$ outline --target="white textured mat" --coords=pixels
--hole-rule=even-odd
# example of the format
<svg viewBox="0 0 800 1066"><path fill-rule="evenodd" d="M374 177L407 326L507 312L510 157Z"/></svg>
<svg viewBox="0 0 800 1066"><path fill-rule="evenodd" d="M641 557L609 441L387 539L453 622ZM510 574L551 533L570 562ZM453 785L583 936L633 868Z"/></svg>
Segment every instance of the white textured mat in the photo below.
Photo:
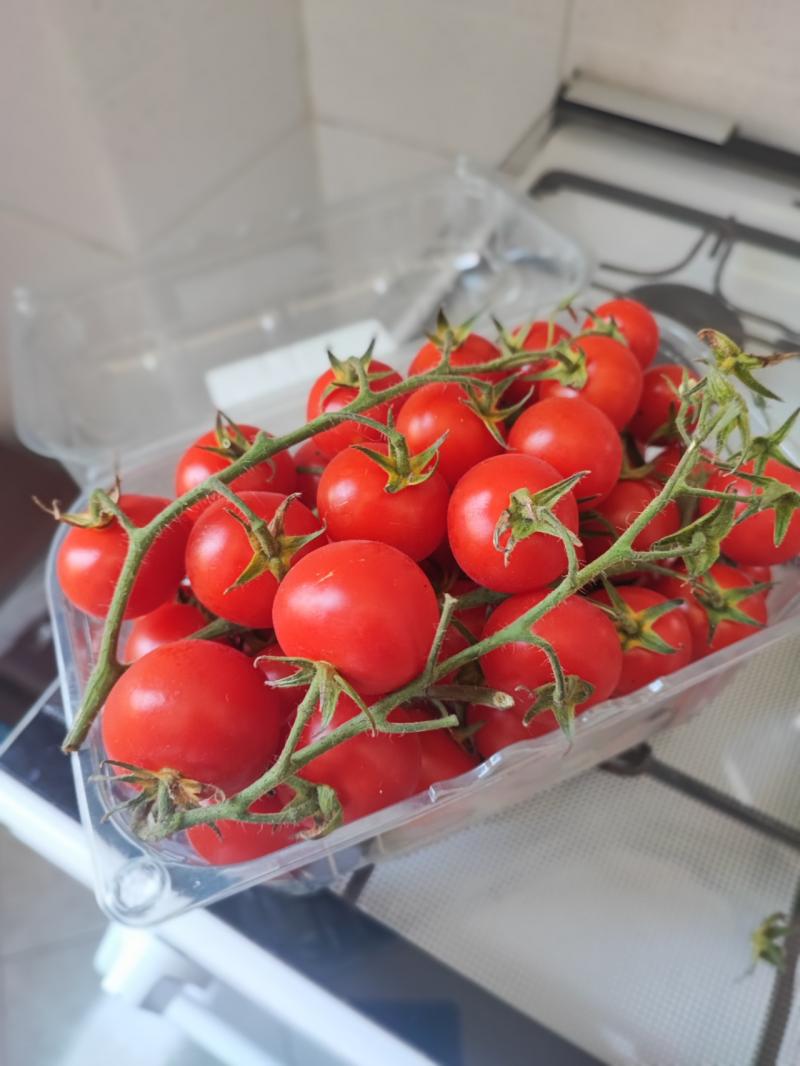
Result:
<svg viewBox="0 0 800 1066"><path fill-rule="evenodd" d="M610 1063L643 1066L746 1066L753 1061L769 1003L774 974L764 965L748 978L750 933L769 912L789 909L800 878L800 856L656 782L592 772L486 822L418 852L387 861L375 870L360 900L365 910L491 991ZM659 756L746 800L757 798L772 815L800 814L800 735L796 728L798 647L785 644L744 668L716 706L656 744ZM784 1046L781 1063L800 1062L800 1050Z"/></svg>

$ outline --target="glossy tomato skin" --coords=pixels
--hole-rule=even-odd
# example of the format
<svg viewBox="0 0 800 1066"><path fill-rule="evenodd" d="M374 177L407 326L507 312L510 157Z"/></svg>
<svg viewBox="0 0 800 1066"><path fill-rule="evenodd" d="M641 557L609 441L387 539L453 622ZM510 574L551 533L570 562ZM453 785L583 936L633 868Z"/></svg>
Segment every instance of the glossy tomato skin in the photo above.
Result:
<svg viewBox="0 0 800 1066"><path fill-rule="evenodd" d="M527 726L523 722L524 713L515 706L509 709L491 708L479 705L471 705L467 711L467 725L472 726L479 726L472 738L475 745L482 758L487 759L497 752L510 745L525 740L529 740L558 730L558 724L552 712L548 711L534 717Z"/></svg>
<svg viewBox="0 0 800 1066"><path fill-rule="evenodd" d="M178 464L175 476L176 495L181 495L200 484L209 477L226 469L232 460L207 449L220 447L216 432L212 430L202 435L185 451ZM295 465L288 451L282 451L236 478L231 484L233 491L269 491L290 494L297 489ZM251 425L236 425L248 442L252 443L261 429ZM189 513L194 518L213 503L215 497L211 496L194 504Z"/></svg>
<svg viewBox="0 0 800 1066"><path fill-rule="evenodd" d="M576 486L574 492L581 509L593 507L608 495L616 484L622 467L623 453L619 432L601 410L579 398L553 397L534 404L521 413L510 432L508 441L511 448L546 461L564 477L583 471L589 472Z"/></svg>
<svg viewBox="0 0 800 1066"><path fill-rule="evenodd" d="M499 349L487 339L476 333L472 333L457 347L450 352L450 364L452 368L464 369L469 373L469 367L493 361L501 357ZM416 376L433 370L442 363L442 351L433 342L429 341L420 348L409 367L409 376ZM498 382L508 375L508 371L503 370L496 372L485 372L474 375L479 379L491 382Z"/></svg>
<svg viewBox="0 0 800 1066"><path fill-rule="evenodd" d="M597 307L584 323L584 329L591 328L595 320L613 322L625 338L631 350L644 370L652 363L658 351L660 340L660 331L657 321L647 307L638 301L628 298L616 298Z"/></svg>
<svg viewBox="0 0 800 1066"><path fill-rule="evenodd" d="M56 567L59 584L66 598L85 613L105 618L128 550L128 536L115 518L108 525L98 528L70 527L58 551ZM125 618L135 618L150 612L174 596L184 575L184 551L190 528L190 522L182 515L162 531L149 550L137 575L125 612ZM126 494L119 498L119 507L138 528L146 525L172 501L161 497Z"/></svg>
<svg viewBox="0 0 800 1066"><path fill-rule="evenodd" d="M334 386L326 396L326 390L336 382L333 370L329 369L319 376L312 386L307 400L307 420L312 420L323 414L340 411L355 399L358 393L357 388L343 385ZM315 435L314 440L319 451L330 458L346 447L353 444L379 441L383 438L377 430L353 421L344 421ZM369 375L380 375L371 380L371 388L376 391L384 391L403 381L401 375L386 364L373 359L369 368ZM390 409L396 418L404 402L406 396L398 396L391 400L381 402L361 413L385 425Z"/></svg>
<svg viewBox="0 0 800 1066"><path fill-rule="evenodd" d="M520 592L544 586L567 571L566 549L558 537L537 533L517 543L505 565L503 553L493 546L494 530L502 514L508 507L511 494L519 489L528 489L535 493L563 479L551 464L531 456L513 452L487 460L467 472L453 491L448 511L448 537L452 551L461 569L478 584L499 592ZM554 513L570 530L577 531L578 509L571 491L555 504ZM508 533L500 543L507 543Z"/></svg>
<svg viewBox="0 0 800 1066"><path fill-rule="evenodd" d="M414 795L418 790L421 762L420 746L417 738L411 735L366 732L342 742L311 761L298 772L307 780L334 787L343 809L344 821L348 823ZM323 726L319 710L314 714L301 735L300 748L324 737L360 712L357 706L347 695L340 695L330 725Z"/></svg>
<svg viewBox="0 0 800 1066"><path fill-rule="evenodd" d="M114 686L103 710L102 729L106 757L155 771L171 768L187 777L214 786L229 795L247 786L266 770L276 755L283 718L277 701L248 657L226 645L200 640L187 640L159 647L131 665Z"/></svg>
<svg viewBox="0 0 800 1066"><path fill-rule="evenodd" d="M719 623L712 639L709 638L708 613L698 600L684 573L677 570L674 577L659 577L652 580L651 585L659 593L668 599L681 598L685 601L684 611L691 631L692 641L692 659L696 660L750 636L757 631L760 625L766 624L767 618L766 595L758 592L738 602L736 606L755 621L756 625L725 619ZM719 561L708 570L708 576L723 589L734 588L744 588L751 584L747 576L737 569Z"/></svg>
<svg viewBox="0 0 800 1066"><path fill-rule="evenodd" d="M661 491L662 485L651 478L619 481L607 498L595 508L605 521L616 530L617 536L624 532ZM656 541L677 531L681 525L680 509L673 499L645 527L633 540L633 550L645 551L651 548ZM606 534L603 525L590 519L588 525L589 532L584 539L589 560L595 559L612 545L612 536Z"/></svg>
<svg viewBox="0 0 800 1066"><path fill-rule="evenodd" d="M769 566L790 561L800 553L800 511L795 511L790 520L788 529L780 546L774 544L775 510L769 509L748 517L734 527L722 542L722 551L729 558L740 564ZM743 478L715 470L706 483L705 487L719 492L731 491L739 495L759 494L759 488ZM800 473L773 459L769 459L763 471L764 475L775 479L800 492ZM704 514L711 510L717 501L713 499L700 499L700 513ZM749 462L740 467L743 473L754 473L753 463ZM745 509L747 503L743 502L736 507L737 516Z"/></svg>
<svg viewBox="0 0 800 1066"><path fill-rule="evenodd" d="M420 567L406 555L390 545L371 541L344 541L323 546L299 561L281 581L272 612L277 641L289 656L329 662L364 696L390 692L412 680L424 667L438 623L439 609L434 589Z"/></svg>
<svg viewBox="0 0 800 1066"><path fill-rule="evenodd" d="M319 482L323 471L328 461L328 457L320 451L313 437L299 446L293 456L296 467L296 491L300 492L302 502L311 510L315 510L317 505L317 495Z"/></svg>
<svg viewBox="0 0 800 1066"><path fill-rule="evenodd" d="M623 650L623 663L619 681L614 691L615 696L625 695L678 670L689 664L693 656L693 643L691 630L684 610L677 606L653 622L653 632L675 649L672 653L661 653L637 645ZM640 612L663 604L667 597L651 589L640 587L625 587L617 590L618 594L633 611ZM591 598L608 605L610 600L606 592L602 590L592 594Z"/></svg>
<svg viewBox="0 0 800 1066"><path fill-rule="evenodd" d="M643 443L668 443L677 439L677 435L670 425L680 405L675 391L680 385L686 372L683 366L676 364L663 364L650 368L644 375L641 397L635 414L631 420L629 427L635 439ZM690 380L697 380L696 375L689 374Z"/></svg>
<svg viewBox="0 0 800 1066"><path fill-rule="evenodd" d="M577 708L579 712L607 699L614 691L619 681L623 663L622 649L613 622L596 604L578 595L573 595L551 610L532 626L532 631L553 645L565 674L578 676L593 686L592 696ZM507 713L523 716L533 702L538 688L554 680L548 659L540 648L528 643L512 642L481 656L480 662L488 686L506 692L514 698L516 706ZM510 624L542 600L547 593L541 591L513 596L498 606L491 614L483 633L484 638L491 636ZM544 720L537 728L543 729L544 723L556 720L550 711L536 717Z"/></svg>
<svg viewBox="0 0 800 1066"><path fill-rule="evenodd" d="M569 332L557 323L549 321L534 321L530 327L522 342L522 349L532 351L540 351L552 347L569 338ZM542 368L542 363L531 362L524 364L515 370L503 392L503 406L511 406L527 398L532 401L535 395L536 386L534 382L524 380L524 374L533 373ZM515 331L516 336L520 331Z"/></svg>
<svg viewBox="0 0 800 1066"><path fill-rule="evenodd" d="M278 586L277 577L267 571L238 588L231 587L252 560L253 550L245 529L231 512L235 510L229 500L219 499L201 515L195 523L186 550L187 573L194 593L200 603L215 614L230 621L253 628L268 628L272 622L272 606ZM322 528L321 521L295 498L289 505L285 515L285 533L290 536L310 534ZM268 522L287 497L277 493L243 492L238 495L260 518ZM323 535L299 549L291 558L291 566L326 540Z"/></svg>
<svg viewBox="0 0 800 1066"><path fill-rule="evenodd" d="M494 438L478 414L467 406L467 397L460 385L433 383L420 388L408 398L398 418L397 428L405 436L411 453L418 454L437 441L443 434L447 435L439 450L438 472L452 488L468 469L487 458L502 454L503 448Z"/></svg>
<svg viewBox="0 0 800 1066"><path fill-rule="evenodd" d="M217 832L208 825L194 826L187 831L188 839L196 853L212 865L229 865L246 862L274 852L290 845L297 839L298 827L292 824L276 825L229 821L217 822ZM274 795L267 794L250 806L251 812L265 814L276 813L284 808L286 802Z"/></svg>
<svg viewBox="0 0 800 1066"><path fill-rule="evenodd" d="M376 540L392 545L418 561L430 555L445 537L449 494L447 482L436 470L422 483L405 487L395 492L387 492L387 472L362 451L352 447L343 450L332 459L321 477L318 493L319 513L331 541L354 539ZM388 450L386 446L374 445L372 450L385 456Z"/></svg>
<svg viewBox="0 0 800 1066"><path fill-rule="evenodd" d="M135 620L131 628L124 650L124 660L132 663L157 647L186 638L203 628L207 623L207 619L197 607L192 604L177 602L164 603L154 611Z"/></svg>
<svg viewBox="0 0 800 1066"><path fill-rule="evenodd" d="M421 762L417 788L418 792L424 791L435 784L443 782L467 772L478 765L478 760L455 740L449 729L438 729L409 735L419 744ZM423 705L409 704L391 712L391 721L419 722L433 719L436 715Z"/></svg>
<svg viewBox="0 0 800 1066"><path fill-rule="evenodd" d="M599 335L582 337L574 342L573 349L584 353L588 378L584 387L579 390L552 380L541 380L538 385L538 397L543 400L556 396L571 398L577 396L601 409L618 430L624 429L637 410L642 390L642 372L640 364L629 348L612 338Z"/></svg>

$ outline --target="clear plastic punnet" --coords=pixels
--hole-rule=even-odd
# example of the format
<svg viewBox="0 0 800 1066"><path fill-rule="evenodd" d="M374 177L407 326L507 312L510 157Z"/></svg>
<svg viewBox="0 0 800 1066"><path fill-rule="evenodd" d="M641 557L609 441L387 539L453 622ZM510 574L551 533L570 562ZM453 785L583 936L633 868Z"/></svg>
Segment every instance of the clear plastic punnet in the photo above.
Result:
<svg viewBox="0 0 800 1066"><path fill-rule="evenodd" d="M360 354L375 337L375 352L403 370L441 305L453 322L475 317L477 329L491 330L490 314L510 324L547 313L586 286L589 265L580 249L537 216L530 202L493 178L459 164L455 169L302 218L278 233L257 234L183 261L151 263L101 289L79 294L18 292L14 318L14 388L19 434L32 448L62 460L88 491L121 471L126 491L170 492L175 459L188 441L210 426L215 408L279 434L303 422L308 385L326 365L326 347L342 355ZM658 730L698 712L734 678L738 664L800 629L800 568L782 567L770 596L770 625L745 640L623 698L607 701L578 718L573 742L556 733L509 746L472 771L318 839L304 840L257 860L228 867L208 867L181 837L145 845L131 831L108 782L98 782L104 756L97 722L82 752L72 757L81 814L92 847L98 902L111 917L126 924L149 925L251 886L266 884L289 891L314 891L357 869L499 811L641 742ZM48 565L48 590L66 715L71 721L95 659L101 625L73 608L60 593L53 563L63 530L55 538ZM662 318L662 357L691 365L706 352L692 333Z"/></svg>

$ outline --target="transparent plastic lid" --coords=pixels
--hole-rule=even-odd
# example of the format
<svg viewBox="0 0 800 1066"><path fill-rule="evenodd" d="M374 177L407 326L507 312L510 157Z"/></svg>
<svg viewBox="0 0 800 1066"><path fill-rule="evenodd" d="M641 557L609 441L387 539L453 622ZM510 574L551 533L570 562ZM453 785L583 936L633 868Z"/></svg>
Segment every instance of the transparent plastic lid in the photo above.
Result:
<svg viewBox="0 0 800 1066"><path fill-rule="evenodd" d="M390 355L431 326L439 305L456 321L491 312L510 319L550 308L585 285L588 264L581 250L537 215L530 202L497 179L459 164L454 169L308 215L281 230L237 240L213 252L169 262L151 262L98 289L78 294L17 290L13 316L12 361L18 434L31 449L58 458L87 479L111 464L202 430L216 406L241 419L263 400L315 376L325 365L325 347L332 344L339 354L355 354L377 335L377 353Z"/></svg>

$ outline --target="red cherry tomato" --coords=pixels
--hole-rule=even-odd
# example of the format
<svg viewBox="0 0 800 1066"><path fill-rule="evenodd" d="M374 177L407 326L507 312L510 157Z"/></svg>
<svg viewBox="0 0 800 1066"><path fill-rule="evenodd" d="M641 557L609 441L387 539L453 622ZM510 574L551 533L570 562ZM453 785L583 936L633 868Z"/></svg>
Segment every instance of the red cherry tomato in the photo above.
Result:
<svg viewBox="0 0 800 1066"><path fill-rule="evenodd" d="M592 695L576 709L580 712L608 698L616 688L622 671L623 654L614 623L597 605L582 597L574 595L560 603L531 626L531 630L553 646L565 675L576 675L593 686ZM522 716L534 702L537 689L553 682L553 673L549 662L541 648L528 643L512 642L483 655L480 662L488 686L506 692L514 698L516 706L506 713ZM509 597L491 613L483 634L484 638L492 636L513 622L543 599L546 593L542 591ZM545 723L551 729L557 725L554 715L549 711L537 717L543 720L537 728L543 732Z"/></svg>
<svg viewBox="0 0 800 1066"><path fill-rule="evenodd" d="M574 492L580 507L593 507L610 493L617 482L622 467L623 451L618 431L600 409L578 398L555 397L534 404L522 412L509 433L509 447L549 462L564 478L583 470L589 472L576 486Z"/></svg>
<svg viewBox="0 0 800 1066"><path fill-rule="evenodd" d="M473 735L473 742L481 756L486 759L504 748L521 741L528 740L554 732L558 729L558 725L552 713L548 711L533 718L526 726L523 722L523 713L516 706L509 709L491 708L479 705L471 705L467 711L467 725L479 727Z"/></svg>
<svg viewBox="0 0 800 1066"><path fill-rule="evenodd" d="M734 526L722 543L722 551L729 558L740 564L768 566L789 561L800 553L800 511L795 511L790 520L787 531L780 545L775 546L775 513L773 509L767 509L745 519ZM761 495L761 488L737 475L714 471L707 481L705 487L718 492L734 492L740 496ZM764 475L781 482L796 491L800 491L800 473L773 459L769 459L763 471ZM700 500L700 514L708 513L718 501L706 498ZM741 473L754 473L753 462L748 462L741 467ZM747 505L743 501L736 509L736 514L740 515Z"/></svg>
<svg viewBox="0 0 800 1066"><path fill-rule="evenodd" d="M637 410L630 423L630 429L636 439L644 443L666 443L676 439L676 434L672 423L679 407L679 403L676 392L687 372L683 366L676 364L663 364L650 368L644 375L642 392ZM690 380L697 381L696 375L688 373Z"/></svg>
<svg viewBox="0 0 800 1066"><path fill-rule="evenodd" d="M346 385L337 385L334 371L330 369L319 376L312 386L307 400L307 419L311 421L321 415L339 412L356 398L359 389ZM375 429L353 421L344 421L315 435L314 439L319 450L330 458L346 447L353 444L378 441L382 439L381 434ZM401 382L402 376L386 364L374 359L369 366L372 390L383 391ZM398 396L391 400L381 402L361 413L383 424L387 421L390 409L396 417L402 406L406 396Z"/></svg>
<svg viewBox="0 0 800 1066"><path fill-rule="evenodd" d="M128 549L128 536L115 517L109 524L98 528L71 527L59 548L56 567L59 584L66 598L81 610L96 617L106 616ZM184 515L165 528L151 546L136 577L125 613L125 618L134 618L148 613L173 597L184 575L184 551L190 527ZM119 498L119 507L137 527L144 527L172 501L161 497L126 494Z"/></svg>
<svg viewBox="0 0 800 1066"><path fill-rule="evenodd" d="M499 349L487 339L475 333L470 333L463 342L450 352L450 367L456 369L463 369L469 372L469 367L491 362L501 357ZM409 367L409 376L416 376L432 370L442 363L442 351L435 343L429 341L420 348ZM479 379L490 382L498 382L508 375L508 371L504 369L498 372L485 372L474 375Z"/></svg>
<svg viewBox="0 0 800 1066"><path fill-rule="evenodd" d="M586 384L580 389L565 385L553 380L541 380L538 385L538 396L542 400L557 396L570 398L578 396L602 410L618 430L625 428L637 409L642 389L642 371L638 361L629 348L609 337L597 335L577 338L572 346L574 351L582 351L585 357L588 378Z"/></svg>
<svg viewBox="0 0 800 1066"><path fill-rule="evenodd" d="M421 762L420 745L413 735L366 732L344 741L315 758L298 772L306 780L333 786L343 809L344 821L348 823L414 795L418 790ZM314 714L302 733L300 747L304 747L324 737L359 713L357 705L347 695L340 695L330 725L324 727L319 710Z"/></svg>
<svg viewBox="0 0 800 1066"><path fill-rule="evenodd" d="M433 587L419 566L396 548L376 541L344 541L320 547L293 566L280 584L273 608L273 622L278 642L289 656L329 662L362 694L371 695L391 692L415 678L425 666L440 614Z"/></svg>
<svg viewBox="0 0 800 1066"><path fill-rule="evenodd" d="M737 569L743 574L754 584L769 583L773 580L771 567L764 565L742 565L740 564Z"/></svg>
<svg viewBox="0 0 800 1066"><path fill-rule="evenodd" d="M631 350L644 370L650 365L658 352L660 337L659 326L654 316L641 302L628 298L616 298L598 306L585 322L583 328L588 329L599 319L604 321L613 322L626 339Z"/></svg>
<svg viewBox="0 0 800 1066"><path fill-rule="evenodd" d="M569 332L560 325L551 321L535 321L530 327L522 343L522 349L532 351L540 351L552 347L569 338ZM514 370L513 375L503 392L503 404L510 406L523 401L527 397L534 399L535 382L525 380L524 375L534 373L543 367L541 362L529 362Z"/></svg>
<svg viewBox="0 0 800 1066"><path fill-rule="evenodd" d="M223 644L191 639L159 647L131 665L113 687L105 706L101 722L106 757L155 771L170 768L191 779L215 786L227 794L238 792L264 773L276 755L283 718L275 694L264 685L262 676L245 655Z"/></svg>
<svg viewBox="0 0 800 1066"><path fill-rule="evenodd" d="M158 647L186 638L203 628L207 623L207 619L198 608L190 604L175 602L171 602L162 605L154 611L135 620L131 628L124 650L124 659L128 662L133 662Z"/></svg>
<svg viewBox="0 0 800 1066"><path fill-rule="evenodd" d="M239 513L230 502L223 498L218 500L199 517L194 526L186 549L186 566L191 586L196 597L207 609L223 618L253 628L268 628L272 623L272 607L279 581L269 569L239 587L235 584L252 560L255 551L246 530L238 519ZM306 535L322 529L320 520L294 498L286 510L284 528L287 537ZM241 492L240 499L265 522L269 522L286 497L275 493ZM283 560L286 565L293 565L326 540L322 535Z"/></svg>
<svg viewBox="0 0 800 1066"><path fill-rule="evenodd" d="M185 451L178 464L175 476L176 495L180 496L203 482L209 477L226 469L232 462L231 458L208 449L220 448L220 441L215 430L211 430L200 437ZM231 484L233 491L269 491L290 494L296 490L296 475L294 462L288 451L282 451L236 478ZM261 430L253 425L236 425L238 430L250 444ZM195 504L188 513L194 518L214 501L214 496L209 497Z"/></svg>
<svg viewBox="0 0 800 1066"><path fill-rule="evenodd" d="M439 462L437 470L452 488L466 471L485 459L502 453L503 448L494 438L480 416L467 405L467 397L460 385L431 383L417 390L408 398L398 418L397 428L405 436L411 453L419 454L446 433L446 437L439 450Z"/></svg>
<svg viewBox="0 0 800 1066"><path fill-rule="evenodd" d="M589 559L593 560L606 551L614 541L608 526L616 530L616 536L621 535L635 520L660 492L662 487L659 483L649 478L619 481L608 497L595 508L601 517L600 521L590 518L583 527L584 541ZM648 551L656 541L678 531L681 525L680 511L676 502L672 499L659 514L651 520L634 539L632 547L636 551Z"/></svg>
<svg viewBox="0 0 800 1066"><path fill-rule="evenodd" d="M187 833L189 842L197 853L211 865L226 865L247 862L282 849L293 843L297 839L298 827L292 824L279 824L275 825L232 821L218 821L215 831L210 825L200 825L190 828ZM286 802L277 796L268 794L255 802L250 808L253 813L270 814L282 810Z"/></svg>
<svg viewBox="0 0 800 1066"><path fill-rule="evenodd" d="M673 443L668 445L653 459L652 475L666 481L672 474L683 456L685 450L681 443Z"/></svg>
<svg viewBox="0 0 800 1066"><path fill-rule="evenodd" d="M420 772L416 788L418 792L426 790L431 786L461 775L478 765L478 760L465 749L453 736L450 730L444 728L410 735L419 745L421 759ZM436 716L429 710L422 706L411 704L394 710L390 716L392 721L418 722L431 720Z"/></svg>
<svg viewBox="0 0 800 1066"><path fill-rule="evenodd" d="M535 493L562 480L560 474L549 464L532 456L510 453L486 460L466 473L453 491L448 511L448 538L454 555L461 569L478 584L500 592L526 591L546 585L566 572L567 557L564 545L558 537L537 533L519 541L506 559L503 551L494 547L493 540L498 521L509 506L511 494L523 488ZM569 492L555 505L554 513L570 530L577 531L578 510L573 494ZM501 537L501 547L507 545L510 535L508 531Z"/></svg>
<svg viewBox="0 0 800 1066"><path fill-rule="evenodd" d="M613 695L621 696L634 691L689 664L692 659L692 634L684 611L677 606L652 622L652 632L675 650L671 653L661 652L645 646L635 632L619 632L623 650L622 671ZM618 588L617 593L635 615L666 603L668 598L648 588L634 587ZM592 598L601 603L610 604L610 597L602 590L592 594Z"/></svg>
<svg viewBox="0 0 800 1066"><path fill-rule="evenodd" d="M321 476L318 493L319 512L331 540L368 539L391 544L417 561L427 557L445 537L449 494L447 482L436 470L423 482L391 492L387 490L388 474L376 461L360 450L351 447L343 450L332 459ZM386 457L388 450L386 445L369 446L378 454Z"/></svg>
<svg viewBox="0 0 800 1066"><path fill-rule="evenodd" d="M315 438L311 438L299 446L293 457L296 465L297 479L296 490L300 492L302 501L310 510L315 510L317 505L317 494L320 478L329 459L318 449Z"/></svg>
<svg viewBox="0 0 800 1066"><path fill-rule="evenodd" d="M735 601L735 607L754 620L752 625L738 620L720 617L712 638L709 619L714 614L713 605L723 606L726 592L732 589L745 589L752 584L744 573L726 564L717 562L699 581L695 588L686 578L686 574L676 570L675 577L662 577L651 580L651 586L667 599L680 598L685 600L685 613L691 630L693 656L695 660L752 635L767 622L766 598L763 592L754 592L751 596Z"/></svg>

